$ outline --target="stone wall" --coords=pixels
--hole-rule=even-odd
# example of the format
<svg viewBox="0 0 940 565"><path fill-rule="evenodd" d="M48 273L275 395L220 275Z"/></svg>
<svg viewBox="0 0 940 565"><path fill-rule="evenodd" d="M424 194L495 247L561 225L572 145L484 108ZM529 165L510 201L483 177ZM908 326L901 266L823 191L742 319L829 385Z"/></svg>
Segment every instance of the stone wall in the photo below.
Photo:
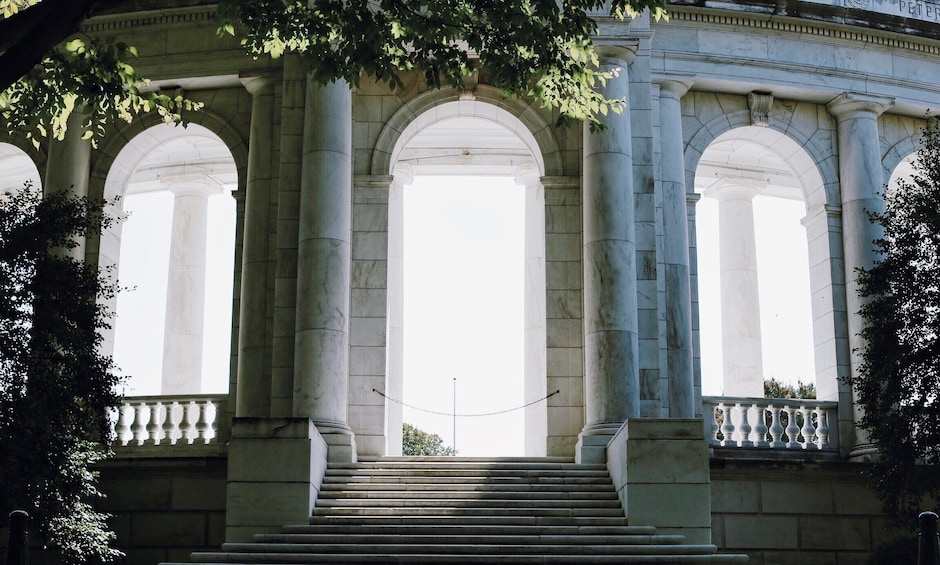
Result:
<svg viewBox="0 0 940 565"><path fill-rule="evenodd" d="M225 455L208 455L203 457L132 458L116 457L101 466L100 488L108 497L100 504L101 509L115 515L113 526L118 538L117 546L128 554L124 563L136 565L155 565L163 561L186 561L193 551L218 550L224 541L227 467ZM53 564L34 553L33 565Z"/></svg>
<svg viewBox="0 0 940 565"><path fill-rule="evenodd" d="M841 462L809 462L801 460L733 460L712 458L711 465L712 540L723 552L748 553L751 565L834 565L867 563L872 550L899 535L885 529L878 498L867 486L864 464Z"/></svg>

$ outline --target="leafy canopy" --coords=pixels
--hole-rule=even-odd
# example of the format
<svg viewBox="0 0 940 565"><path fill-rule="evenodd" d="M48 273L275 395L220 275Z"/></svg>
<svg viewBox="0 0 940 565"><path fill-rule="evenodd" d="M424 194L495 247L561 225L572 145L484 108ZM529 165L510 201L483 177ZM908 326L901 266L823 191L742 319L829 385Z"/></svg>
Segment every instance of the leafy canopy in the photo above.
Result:
<svg viewBox="0 0 940 565"><path fill-rule="evenodd" d="M453 447L444 445L442 438L438 435L423 431L407 423L403 423L403 455L408 456L453 456L457 454Z"/></svg>
<svg viewBox="0 0 940 565"><path fill-rule="evenodd" d="M99 353L103 330L109 327L108 309L98 300L112 297L116 288L93 267L68 255L77 245L77 239L100 231L103 221L100 204L59 192L44 197L28 188L0 195L0 296L0 378L0 512L5 518L14 508L28 511L41 539L58 548L68 565L111 561L121 554L108 545L115 536L106 525L107 515L95 511L91 503L99 495L92 466L107 454L111 431L108 410L117 405L116 389L118 382L111 359Z"/></svg>
<svg viewBox="0 0 940 565"><path fill-rule="evenodd" d="M860 312L866 323L861 335L864 341L861 370L850 379L864 413L859 424L868 434L879 455L872 469L873 484L883 503L885 511L899 522L912 524L924 496L940 496L940 332L940 129L936 120L929 117L922 135L922 148L917 153L914 178L900 181L898 188L885 194L886 208L885 213L873 213L870 218L884 229L884 236L873 243L883 257L872 268L859 272L860 293L865 302Z"/></svg>
<svg viewBox="0 0 940 565"><path fill-rule="evenodd" d="M598 56L592 41L599 29L594 17L610 15L617 17L635 16L648 9L656 19L665 16L665 0L495 0L222 0L218 3L219 35L239 36L250 57L298 54L310 75L322 84L342 79L355 86L364 75L388 84L393 89L401 87L403 72L420 71L431 88L449 85L458 88L481 79L511 95L532 95L543 107L557 109L560 123L585 120L596 126L607 112L621 112L626 101L606 98L598 89L617 72L597 69ZM20 130L38 146L40 137L63 137L70 114L81 112L83 135L95 143L104 135L107 124L117 119L129 121L140 113L156 111L168 122L183 123L183 113L200 107L185 97L152 89L131 63L139 54L132 45L79 33L82 21L104 10L132 4L131 0L0 0L0 110L10 134Z"/></svg>
<svg viewBox="0 0 940 565"><path fill-rule="evenodd" d="M597 89L613 74L597 70L598 57L591 40L599 28L591 15L610 13L618 17L635 16L647 9L658 19L665 15L665 0L564 0L368 0L356 3L339 0L222 0L218 6L224 21L219 33L235 34L238 29L245 30L244 44L249 54L279 56L287 52L297 52L313 78L323 83L341 79L355 85L363 75L388 83L392 89L403 86L401 71L421 69L429 86L435 88L445 84L458 88L476 71L489 83L515 95L526 94L535 97L544 107L557 108L563 120L587 120L594 123L609 110L620 111L625 101L606 99Z"/></svg>

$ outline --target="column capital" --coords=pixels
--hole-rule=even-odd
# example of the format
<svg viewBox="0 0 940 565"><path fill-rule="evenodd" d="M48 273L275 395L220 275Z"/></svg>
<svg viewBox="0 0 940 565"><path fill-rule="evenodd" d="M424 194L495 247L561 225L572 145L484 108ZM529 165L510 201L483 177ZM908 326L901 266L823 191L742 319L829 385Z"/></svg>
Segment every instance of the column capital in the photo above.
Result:
<svg viewBox="0 0 940 565"><path fill-rule="evenodd" d="M395 179L395 176L391 175L354 175L353 180L353 185L356 189L361 188L384 189L387 190Z"/></svg>
<svg viewBox="0 0 940 565"><path fill-rule="evenodd" d="M541 179L538 169L533 165L527 165L519 168L514 178L514 180L517 185L530 186L538 184L541 180Z"/></svg>
<svg viewBox="0 0 940 565"><path fill-rule="evenodd" d="M868 94L849 92L844 92L826 104L828 111L839 120L852 118L856 117L860 114L867 114L874 118L878 116L894 105L894 98L868 95Z"/></svg>
<svg viewBox="0 0 940 565"><path fill-rule="evenodd" d="M747 199L749 200L760 193L768 184L766 179L743 176L723 176L719 177L718 181L705 189L704 195L713 198L720 200Z"/></svg>
<svg viewBox="0 0 940 565"><path fill-rule="evenodd" d="M239 79L248 92L254 96L273 92L274 85L277 77L273 74L259 74L261 75L245 76L239 77Z"/></svg>
<svg viewBox="0 0 940 565"><path fill-rule="evenodd" d="M160 184L176 196L197 196L206 197L223 192L223 186L208 174L194 173L192 174L184 174L162 175L158 177Z"/></svg>
<svg viewBox="0 0 940 565"><path fill-rule="evenodd" d="M660 91L660 97L673 99L678 101L683 97L694 84L694 75L667 75L653 80L659 83Z"/></svg>
<svg viewBox="0 0 940 565"><path fill-rule="evenodd" d="M636 46L627 46L620 44L599 44L595 43L595 50L600 60L601 64L613 62L617 62L622 63L624 68L630 65L635 59L637 50Z"/></svg>

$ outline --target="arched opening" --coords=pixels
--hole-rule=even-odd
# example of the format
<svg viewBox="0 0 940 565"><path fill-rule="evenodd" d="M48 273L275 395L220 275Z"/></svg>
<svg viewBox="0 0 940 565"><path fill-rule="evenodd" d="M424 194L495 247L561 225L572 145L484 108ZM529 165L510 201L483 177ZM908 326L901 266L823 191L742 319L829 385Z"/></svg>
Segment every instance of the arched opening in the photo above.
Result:
<svg viewBox="0 0 940 565"><path fill-rule="evenodd" d="M0 193L8 191L16 191L21 189L29 182L34 189L41 189L41 179L37 167L26 153L14 145L0 142Z"/></svg>
<svg viewBox="0 0 940 565"><path fill-rule="evenodd" d="M389 454L400 452L393 430L404 421L441 436L452 447L456 431L458 455L545 455L548 413L544 401L522 411L521 406L546 395L544 198L539 177L542 166L532 152L535 141L509 113L480 102L461 101L438 106L432 115L419 116L402 135L393 157L395 176L389 195L389 392L396 391L394 359L402 358L401 396L404 403L424 410L403 409L398 414L391 404L388 411ZM446 242L445 232L457 238ZM467 286L457 291L457 282ZM422 410L444 413L437 416Z"/></svg>
<svg viewBox="0 0 940 565"><path fill-rule="evenodd" d="M126 395L171 395L228 392L229 383L235 219L235 205L231 193L237 185L236 170L232 155L219 137L204 127L193 124L184 129L166 125L155 126L134 137L116 158L106 184L106 197L121 196L122 222L105 242L102 253L118 259L118 280L125 289L117 296L113 359L128 378Z"/></svg>
<svg viewBox="0 0 940 565"><path fill-rule="evenodd" d="M831 279L811 274L817 262L829 270L828 237L812 237L822 205L822 185L814 168L805 166L809 156L793 141L770 128L745 127L732 130L718 137L701 156L695 176L695 190L704 196L696 206L696 228L703 394L744 397L762 397L765 378L796 386L798 382L817 384L824 380L823 390L837 390L835 369L819 359L833 358L834 324L824 324L832 318ZM826 212L820 217L826 230Z"/></svg>

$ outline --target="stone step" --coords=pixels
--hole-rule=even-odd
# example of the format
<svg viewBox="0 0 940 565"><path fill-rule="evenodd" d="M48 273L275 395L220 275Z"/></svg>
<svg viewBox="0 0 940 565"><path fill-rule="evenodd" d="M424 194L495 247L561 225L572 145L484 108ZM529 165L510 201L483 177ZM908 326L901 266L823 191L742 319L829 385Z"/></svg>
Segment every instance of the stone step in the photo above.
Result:
<svg viewBox="0 0 940 565"><path fill-rule="evenodd" d="M345 465L332 465L327 472L309 524L285 526L279 533L257 534L252 543L228 543L218 552L192 554L194 562L232 565L427 564L494 565L533 564L537 565L707 563L728 565L746 562L746 556L717 555L715 546L686 544L684 536L659 534L654 527L629 525L604 465L576 465L567 459L384 458Z"/></svg>
<svg viewBox="0 0 940 565"><path fill-rule="evenodd" d="M457 501L463 500L508 502L529 501L614 501L620 503L616 493L611 487L604 491L595 491L575 489L549 491L505 489L490 490L485 488L475 489L411 489L401 490L401 485L394 489L321 489L322 501L372 500L397 499L404 501L413 500L430 500L441 502L450 500Z"/></svg>
<svg viewBox="0 0 940 565"><path fill-rule="evenodd" d="M403 477L399 475L389 475L380 477L369 475L360 476L340 477L326 476L323 480L323 490L346 486L364 489L371 489L383 487L407 485L414 488L430 488L439 487L444 489L477 487L558 490L574 489L601 490L611 490L610 477L449 477Z"/></svg>
<svg viewBox="0 0 940 565"><path fill-rule="evenodd" d="M385 553L336 555L332 554L308 554L292 555L270 554L217 554L202 553L193 555L194 562L233 565L243 565L257 563L276 565L300 564L305 565L330 565L334 564L375 565L448 565L452 564L467 565L629 565L690 564L736 565L748 562L746 555L703 554L699 555L600 555L584 554L560 555L497 555L434 554L392 555ZM188 565L184 563L165 563L162 565Z"/></svg>
<svg viewBox="0 0 940 565"><path fill-rule="evenodd" d="M380 526L464 525L473 527L480 526L518 526L545 527L562 526L583 528L588 527L627 527L631 534L655 534L655 528L648 526L629 526L621 511L617 516L535 516L530 514L501 516L485 515L476 516L464 515L402 515L368 516L351 514L347 515L317 515L311 518L311 525L290 525L283 528L283 532L304 532L311 528L326 526L355 524L369 527Z"/></svg>
<svg viewBox="0 0 940 565"><path fill-rule="evenodd" d="M476 536L499 535L525 536L572 535L580 534L592 536L610 535L632 540L638 543L643 539L650 540L682 537L656 534L654 528L619 525L578 525L574 524L542 525L486 524L467 524L462 520L456 524L441 524L442 520L427 520L422 524L401 523L387 524L363 524L359 522L342 524L328 523L286 527L282 533L272 534L259 534L254 537L260 541L268 540L301 539L306 536L345 534L360 535L365 529L371 535L379 536L388 534L407 535L418 533L432 532L439 536L461 536L472 535ZM292 536L302 536L297 539Z"/></svg>
<svg viewBox="0 0 940 565"><path fill-rule="evenodd" d="M327 515L332 516L404 516L409 515L422 516L452 516L541 517L623 517L623 512L619 507L589 508L573 508L567 505L550 508L542 507L521 507L509 508L496 506L488 507L465 507L443 506L439 507L421 506L358 507L354 506L340 507L329 507L317 506L314 511L314 517Z"/></svg>
<svg viewBox="0 0 940 565"><path fill-rule="evenodd" d="M340 544L356 544L360 545L381 544L389 546L397 544L420 545L470 545L474 544L497 545L526 545L534 547L543 544L552 546L593 545L674 545L682 543L684 537L680 535L635 536L614 534L591 534L576 531L568 534L547 532L541 533L509 532L504 528L485 533L476 528L463 529L423 527L394 532L377 531L370 528L366 534L362 527L355 533L343 530L330 533L308 534L258 534L253 542L260 544L302 545L307 544L325 546Z"/></svg>
<svg viewBox="0 0 940 565"><path fill-rule="evenodd" d="M531 508L536 509L572 508L581 509L603 509L610 508L619 510L619 500L615 498L604 500L581 499L559 500L561 499L538 500L495 498L475 498L471 497L455 498L399 498L331 498L317 499L317 507L325 509L338 508L382 508L431 509L435 508L474 509L500 509L504 508L519 509Z"/></svg>
<svg viewBox="0 0 940 565"><path fill-rule="evenodd" d="M283 556L309 554L354 554L365 553L394 555L433 554L461 554L474 556L498 554L503 555L647 555L707 555L715 553L717 548L713 545L682 545L676 544L664 545L642 544L557 544L520 544L506 543L502 544L464 543L416 544L383 544L375 543L357 544L353 543L319 544L228 543L222 546L223 554L235 557L266 554Z"/></svg>

